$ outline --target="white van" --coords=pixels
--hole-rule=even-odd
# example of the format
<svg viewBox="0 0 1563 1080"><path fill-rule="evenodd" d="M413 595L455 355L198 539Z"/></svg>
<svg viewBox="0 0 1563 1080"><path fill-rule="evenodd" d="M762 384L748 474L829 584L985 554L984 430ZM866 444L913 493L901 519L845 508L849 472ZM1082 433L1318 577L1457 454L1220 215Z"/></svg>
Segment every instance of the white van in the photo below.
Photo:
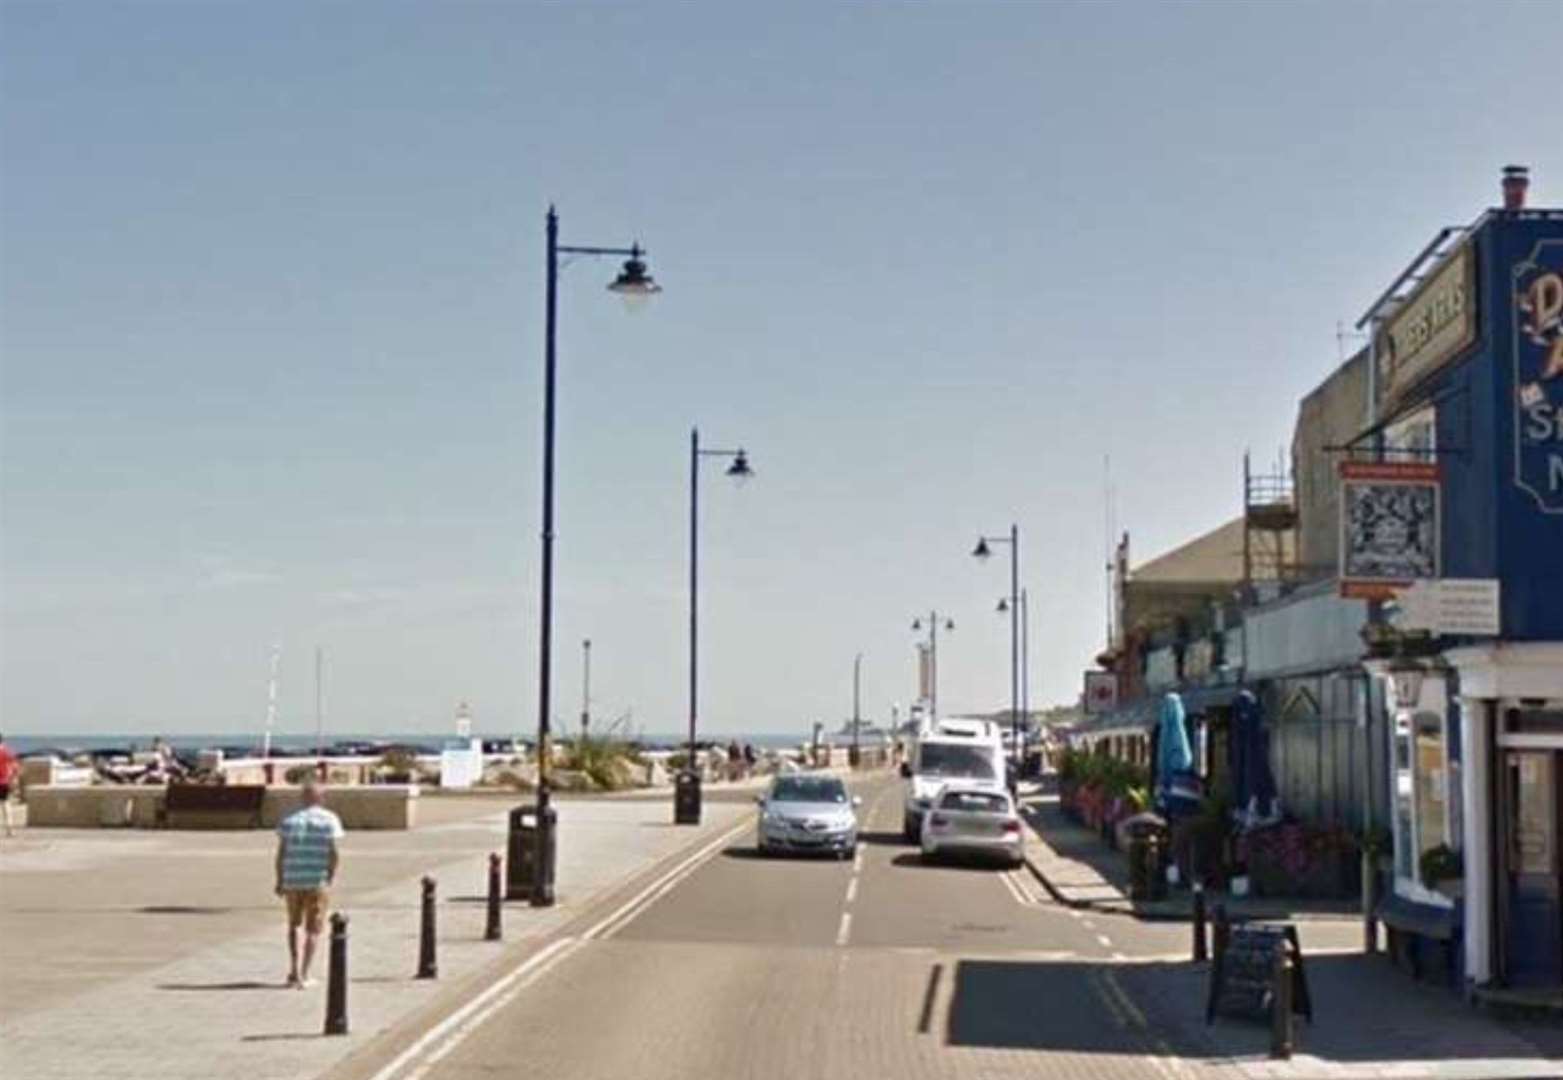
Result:
<svg viewBox="0 0 1563 1080"><path fill-rule="evenodd" d="M903 824L905 838L912 843L920 843L922 819L940 788L949 782L959 780L963 787L1005 792L1007 788L1006 760L1001 734L996 725L987 720L942 720L920 731L909 758L902 766L902 774L906 779Z"/></svg>

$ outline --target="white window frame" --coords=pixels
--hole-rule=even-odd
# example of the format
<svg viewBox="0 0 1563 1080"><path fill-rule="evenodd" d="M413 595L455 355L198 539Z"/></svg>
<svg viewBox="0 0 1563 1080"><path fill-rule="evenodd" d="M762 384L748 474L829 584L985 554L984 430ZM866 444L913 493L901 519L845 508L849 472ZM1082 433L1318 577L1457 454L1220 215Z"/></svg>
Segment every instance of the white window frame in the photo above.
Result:
<svg viewBox="0 0 1563 1080"><path fill-rule="evenodd" d="M1464 845L1455 833L1455 804L1460 794L1455 788L1451 753L1447 685L1442 678L1429 676L1424 681L1416 708L1395 710L1393 715L1390 781L1390 819L1396 858L1394 862L1394 889L1398 895L1418 903L1447 908L1455 906L1453 899L1423 885L1418 877L1420 858L1423 849L1419 816L1417 812L1419 787L1424 782L1417 773L1416 740L1417 717L1436 717L1444 755L1443 832L1450 847L1458 850ZM1410 783L1410 836L1406 836L1398 810L1399 788L1403 772ZM1409 742L1407 768L1402 770L1399 764L1399 743L1403 729ZM1399 854L1410 843L1410 877L1401 874Z"/></svg>

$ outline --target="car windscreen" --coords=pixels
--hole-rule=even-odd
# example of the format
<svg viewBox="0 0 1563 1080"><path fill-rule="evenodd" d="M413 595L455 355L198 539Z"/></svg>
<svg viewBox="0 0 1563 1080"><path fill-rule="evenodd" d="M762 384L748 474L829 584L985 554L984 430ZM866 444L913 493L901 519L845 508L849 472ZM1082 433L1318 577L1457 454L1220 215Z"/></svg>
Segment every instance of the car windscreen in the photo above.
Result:
<svg viewBox="0 0 1563 1080"><path fill-rule="evenodd" d="M924 743L919 748L917 771L922 774L946 777L960 777L978 779L992 779L996 777L993 759L994 753L990 747Z"/></svg>
<svg viewBox="0 0 1563 1080"><path fill-rule="evenodd" d="M953 791L945 794L941 800L940 807L947 810L999 814L1009 813L1009 802L1006 796L996 793L968 791Z"/></svg>
<svg viewBox="0 0 1563 1080"><path fill-rule="evenodd" d="M836 779L803 777L778 780L772 790L771 800L784 802L844 803L848 800L844 783Z"/></svg>

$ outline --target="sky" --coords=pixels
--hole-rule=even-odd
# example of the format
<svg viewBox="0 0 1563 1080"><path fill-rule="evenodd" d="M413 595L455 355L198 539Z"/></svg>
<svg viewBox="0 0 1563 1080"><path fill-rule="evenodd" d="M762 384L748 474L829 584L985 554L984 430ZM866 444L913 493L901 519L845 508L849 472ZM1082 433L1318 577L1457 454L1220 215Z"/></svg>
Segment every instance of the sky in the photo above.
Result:
<svg viewBox="0 0 1563 1080"><path fill-rule="evenodd" d="M1269 464L1290 441L1297 401L1340 361L1339 338L1441 225L1466 222L1497 202L1502 165L1530 164L1534 203L1563 205L1555 64L1563 7L1526 4L1338 4L609 4L4 2L0 11L0 719L8 733L256 733L265 721L270 655L280 647L278 731L315 729L315 650L324 654L324 726L334 732L443 733L464 700L482 731L528 733L537 721L544 213L556 203L565 245L644 246L664 294L633 315L605 290L614 261L571 259L560 284L554 719L571 729L582 705L582 639L592 639L592 715L649 734L685 725L689 429L715 448L746 447L758 476L735 489L712 458L701 477L701 728L713 734L798 732L851 715L854 656L862 654L862 715L881 722L916 695L913 615L936 609L957 625L939 639L944 711L1008 707L1007 552L983 564L969 557L977 536L1020 528L1034 706L1072 700L1105 635L1106 469L1110 457L1113 515L1139 563L1239 514L1243 452Z"/></svg>

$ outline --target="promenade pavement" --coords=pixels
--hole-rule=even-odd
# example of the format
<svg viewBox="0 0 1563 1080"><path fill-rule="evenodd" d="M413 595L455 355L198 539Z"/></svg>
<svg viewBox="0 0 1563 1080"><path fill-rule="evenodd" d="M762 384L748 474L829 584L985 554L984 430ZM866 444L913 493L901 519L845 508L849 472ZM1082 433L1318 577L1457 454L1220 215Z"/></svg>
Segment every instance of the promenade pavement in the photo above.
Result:
<svg viewBox="0 0 1563 1080"><path fill-rule="evenodd" d="M349 1036L323 1037L325 952L317 959L317 986L302 992L284 987L287 961L283 909L272 893L274 838L269 832L24 830L0 848L0 1077L45 1080L99 1076L136 1080L185 1080L239 1072L249 1080L316 1077L459 982L477 984L638 875L730 827L752 808L742 796L708 799L701 828L673 827L669 795L658 798L559 800L558 905L543 911L506 903L504 943L483 942L488 852L504 850L507 812L515 796L431 797L421 801L418 828L405 832L349 832L333 906L350 916ZM421 876L428 873L439 881L439 979L416 981ZM755 785L712 785L712 795Z"/></svg>
<svg viewBox="0 0 1563 1080"><path fill-rule="evenodd" d="M1056 797L1035 788L1021 793L1031 828L1026 851L1028 867L1056 902L1092 920L1127 948L1113 976L1180 1060L1195 1061L1250 1080L1421 1078L1445 1080L1563 1076L1563 1027L1553 1022L1505 1019L1476 1010L1449 986L1416 982L1381 955L1363 954L1360 915L1331 912L1327 905L1261 899L1228 901L1236 914L1253 919L1295 922L1299 929L1315 1015L1312 1023L1297 1022L1298 1052L1288 1061L1270 1061L1268 1024L1221 1017L1208 1026L1204 1017L1209 965L1156 953L1153 940L1176 929L1166 923L1186 916L1187 903L1148 905L1128 900L1126 860L1060 812ZM1192 937L1179 933L1180 945L1192 955Z"/></svg>

